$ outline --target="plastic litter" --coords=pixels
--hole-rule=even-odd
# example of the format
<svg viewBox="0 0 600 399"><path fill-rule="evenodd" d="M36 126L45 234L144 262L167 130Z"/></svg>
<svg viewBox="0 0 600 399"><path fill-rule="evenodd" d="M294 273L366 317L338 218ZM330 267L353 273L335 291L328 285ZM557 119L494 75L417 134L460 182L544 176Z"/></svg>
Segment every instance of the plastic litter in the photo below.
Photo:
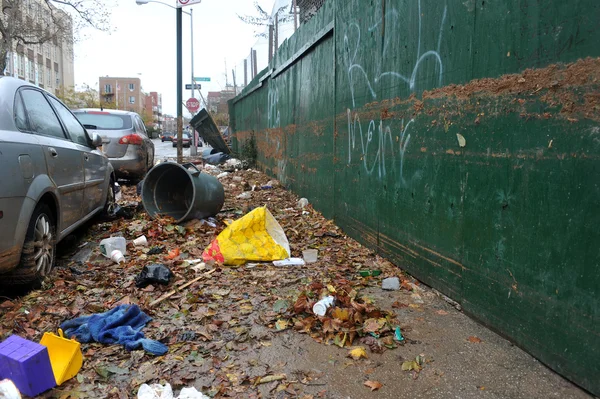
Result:
<svg viewBox="0 0 600 399"><path fill-rule="evenodd" d="M11 380L7 379L3 379L0 383L0 399L20 399L22 398L19 391L15 385Z"/></svg>
<svg viewBox="0 0 600 399"><path fill-rule="evenodd" d="M327 310L333 303L335 299L333 296L327 296L314 304L313 307L313 313L316 315L320 316L324 316L325 315Z"/></svg>
<svg viewBox="0 0 600 399"><path fill-rule="evenodd" d="M360 276L365 277L374 276L372 277L378 276L380 275L382 271L380 270L360 270L359 272Z"/></svg>
<svg viewBox="0 0 600 399"><path fill-rule="evenodd" d="M273 265L276 266L301 266L305 265L305 261L301 258L290 258L282 260L274 261L273 260Z"/></svg>
<svg viewBox="0 0 600 399"><path fill-rule="evenodd" d="M272 261L286 259L290 257L289 243L283 229L266 207L258 207L227 226L204 251L202 257L205 262L214 261L226 265L240 265L250 261Z"/></svg>
<svg viewBox="0 0 600 399"><path fill-rule="evenodd" d="M161 254L165 252L165 246L154 246L156 247L152 247L148 252L147 255L156 255Z"/></svg>
<svg viewBox="0 0 600 399"><path fill-rule="evenodd" d="M399 326L396 326L395 331L395 333L394 337L396 341L400 341L401 342L405 340L405 339L402 335L401 330Z"/></svg>
<svg viewBox="0 0 600 399"><path fill-rule="evenodd" d="M108 258L112 257L111 256L111 252L115 250L119 250L122 254L126 254L126 239L123 237L112 237L105 239L101 240L100 245L99 243L101 254Z"/></svg>
<svg viewBox="0 0 600 399"><path fill-rule="evenodd" d="M242 193L235 197L238 199L250 199L252 196L251 192L249 191Z"/></svg>
<svg viewBox="0 0 600 399"><path fill-rule="evenodd" d="M164 285L168 285L173 275L172 271L163 264L151 264L144 267L139 275L135 278L136 287L140 288L144 288L149 285L157 283Z"/></svg>
<svg viewBox="0 0 600 399"><path fill-rule="evenodd" d="M400 282L398 277L389 277L391 278L387 278L382 281L382 289L385 290L399 290L400 286Z"/></svg>
<svg viewBox="0 0 600 399"><path fill-rule="evenodd" d="M80 343L73 339L68 339L64 337L63 330L58 329L59 336L49 332L45 332L39 344L47 347L51 365L55 380L57 385L60 385L64 382L76 376L82 367L83 359Z"/></svg>
<svg viewBox="0 0 600 399"><path fill-rule="evenodd" d="M298 201L297 206L297 208L302 209L308 205L309 203L308 199L304 198L302 198Z"/></svg>
<svg viewBox="0 0 600 399"><path fill-rule="evenodd" d="M123 254L120 250L112 250L110 254L110 259L114 262L118 264L125 262L125 258Z"/></svg>
<svg viewBox="0 0 600 399"><path fill-rule="evenodd" d="M172 389L169 383L163 385L157 384L151 384L153 385L142 384L139 389L137 396L138 399L211 399L209 397L196 390L196 388L192 387L191 388L187 387L182 389L178 397L174 396Z"/></svg>
<svg viewBox="0 0 600 399"><path fill-rule="evenodd" d="M318 250L316 249L308 249L302 251L304 260L307 264L315 263L317 261L318 257Z"/></svg>
<svg viewBox="0 0 600 399"><path fill-rule="evenodd" d="M227 172L223 172L218 175L217 176L218 179L220 179L229 175L229 173Z"/></svg>
<svg viewBox="0 0 600 399"><path fill-rule="evenodd" d="M143 235L133 240L133 244L137 247L142 246L146 246L149 244L145 235Z"/></svg>

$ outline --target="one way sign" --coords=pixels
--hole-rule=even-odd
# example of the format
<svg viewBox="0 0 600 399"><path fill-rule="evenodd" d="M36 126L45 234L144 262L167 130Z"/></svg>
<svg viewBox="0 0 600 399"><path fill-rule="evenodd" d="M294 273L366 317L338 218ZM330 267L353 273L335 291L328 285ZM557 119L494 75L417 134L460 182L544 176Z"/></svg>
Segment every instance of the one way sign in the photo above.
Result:
<svg viewBox="0 0 600 399"><path fill-rule="evenodd" d="M187 6L200 3L202 1L200 0L177 0L177 4L176 7L179 8L186 6Z"/></svg>
<svg viewBox="0 0 600 399"><path fill-rule="evenodd" d="M192 90L192 86L195 90L201 90L201 84L196 83L194 84L185 84L186 91L187 90Z"/></svg>

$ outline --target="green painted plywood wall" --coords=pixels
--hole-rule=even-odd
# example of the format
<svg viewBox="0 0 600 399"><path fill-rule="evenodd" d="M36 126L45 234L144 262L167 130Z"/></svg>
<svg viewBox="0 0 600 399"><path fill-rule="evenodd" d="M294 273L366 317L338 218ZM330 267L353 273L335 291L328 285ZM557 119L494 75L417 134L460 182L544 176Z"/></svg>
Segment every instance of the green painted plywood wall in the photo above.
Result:
<svg viewBox="0 0 600 399"><path fill-rule="evenodd" d="M351 235L396 262L399 266L461 303L466 312L507 336L555 370L594 393L600 395L600 317L599 313L600 211L600 3L594 0L557 1L352 0L327 2L320 12L279 49L273 62L230 104L231 122L235 135L234 146L238 148L254 133L258 146L260 167L303 196Z"/></svg>

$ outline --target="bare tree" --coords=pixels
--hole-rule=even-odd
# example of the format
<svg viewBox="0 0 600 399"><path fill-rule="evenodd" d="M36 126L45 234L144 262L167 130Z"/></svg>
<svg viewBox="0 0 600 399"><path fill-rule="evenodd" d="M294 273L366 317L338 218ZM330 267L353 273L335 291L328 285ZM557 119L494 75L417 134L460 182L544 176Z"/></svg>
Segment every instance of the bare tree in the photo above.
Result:
<svg viewBox="0 0 600 399"><path fill-rule="evenodd" d="M285 6L280 7L276 12L274 16L272 16L268 13L255 1L254 4L258 14L257 16L244 15L244 16L237 14L238 18L242 21L250 25L261 26L268 26L275 25L277 21L277 23L283 23L288 22L293 20L294 16L293 14L285 10L289 7ZM268 32L259 32L254 35L257 37L263 37L268 38Z"/></svg>
<svg viewBox="0 0 600 399"><path fill-rule="evenodd" d="M103 0L0 0L2 11L0 15L0 73L5 70L7 53L15 50L20 51L21 46L26 45L30 46L51 43L62 47L66 46L65 50L72 51L73 38L75 33L85 26L89 26L104 31L108 31L110 14L107 2Z"/></svg>

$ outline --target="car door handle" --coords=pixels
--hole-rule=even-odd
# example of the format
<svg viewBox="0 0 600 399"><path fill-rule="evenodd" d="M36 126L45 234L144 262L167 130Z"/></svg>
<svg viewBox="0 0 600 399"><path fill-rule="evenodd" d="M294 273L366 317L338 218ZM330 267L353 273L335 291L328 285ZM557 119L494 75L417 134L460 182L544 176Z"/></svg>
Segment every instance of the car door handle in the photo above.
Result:
<svg viewBox="0 0 600 399"><path fill-rule="evenodd" d="M52 157L56 158L58 155L58 153L55 148L49 147L48 150Z"/></svg>

